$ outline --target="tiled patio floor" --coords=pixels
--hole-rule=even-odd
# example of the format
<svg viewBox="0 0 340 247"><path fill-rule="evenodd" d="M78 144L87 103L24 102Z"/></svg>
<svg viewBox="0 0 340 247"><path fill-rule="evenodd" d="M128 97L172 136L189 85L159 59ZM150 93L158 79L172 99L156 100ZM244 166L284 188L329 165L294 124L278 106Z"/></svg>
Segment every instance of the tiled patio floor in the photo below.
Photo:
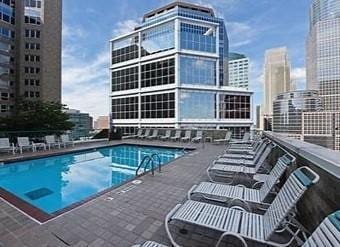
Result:
<svg viewBox="0 0 340 247"><path fill-rule="evenodd" d="M151 239L159 241L165 244L169 244L163 225L165 216L177 203L181 203L185 198L187 192L193 184L206 179L205 170L215 157L223 150L222 146L206 144L204 148L199 143L196 150L182 158L176 160L167 166L163 167L163 172L153 177L149 174L141 177L142 183L136 186L130 183L120 187L44 224L40 225L0 199L0 246L28 246L32 247L45 246L129 246L135 243L141 243L146 240ZM190 232L185 237L178 233L179 238L185 239L186 243L179 240L184 246L208 246L215 243L215 239L200 238L200 234ZM162 145L179 145L178 143L155 142L151 144ZM105 200L109 197L114 198L110 201Z"/></svg>

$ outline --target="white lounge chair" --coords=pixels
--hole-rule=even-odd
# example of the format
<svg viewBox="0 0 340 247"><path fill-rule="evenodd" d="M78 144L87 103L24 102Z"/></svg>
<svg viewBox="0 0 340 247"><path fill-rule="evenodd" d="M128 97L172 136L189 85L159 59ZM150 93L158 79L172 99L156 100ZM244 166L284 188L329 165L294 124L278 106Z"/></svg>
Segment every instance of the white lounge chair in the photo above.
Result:
<svg viewBox="0 0 340 247"><path fill-rule="evenodd" d="M277 182L281 177L286 170L288 166L294 162L295 158L286 154L278 159L275 165L265 181L261 183L255 183L253 188L248 188L243 185L228 185L224 184L207 182L203 182L198 185L194 185L188 192L188 198L190 201L193 195L201 195L206 199L221 202L229 202L228 207L235 201L241 202L247 207L248 211L251 211L252 205L261 206L266 206L270 205L265 202L267 197L274 187ZM255 185L256 186L260 184L262 184L261 189L254 189Z"/></svg>
<svg viewBox="0 0 340 247"><path fill-rule="evenodd" d="M158 129L154 129L156 130L153 130L153 132L151 136L146 137L146 139L150 140L157 139L158 135Z"/></svg>
<svg viewBox="0 0 340 247"><path fill-rule="evenodd" d="M241 165L229 165L217 164L214 162L211 166L207 168L207 174L210 180L210 181L215 182L213 178L213 175L219 177L229 178L236 179L240 174L245 175L251 178L262 168L264 164L266 159L272 150L276 145L272 143L269 143L258 161L255 165L254 167L251 167L240 164Z"/></svg>
<svg viewBox="0 0 340 247"><path fill-rule="evenodd" d="M203 136L203 131L197 131L196 133L196 137L192 138L192 142L200 142L202 140Z"/></svg>
<svg viewBox="0 0 340 247"><path fill-rule="evenodd" d="M122 136L122 139L128 139L137 138L142 135L143 130L142 129L138 129L137 134L131 135Z"/></svg>
<svg viewBox="0 0 340 247"><path fill-rule="evenodd" d="M146 242L142 243L144 244L136 245L131 246L133 247L168 247L166 246L153 241L148 241Z"/></svg>
<svg viewBox="0 0 340 247"><path fill-rule="evenodd" d="M340 210L337 211L331 214L323 220L321 224L316 228L312 234L306 241L302 246L303 247L331 247L340 246Z"/></svg>
<svg viewBox="0 0 340 247"><path fill-rule="evenodd" d="M261 147L255 155L253 159L237 158L228 158L219 156L215 161L215 164L234 165L238 165L255 166L263 154L267 156L263 159L266 159L270 153L271 152L268 152L264 153L265 150L269 143L266 141L267 142L263 145Z"/></svg>
<svg viewBox="0 0 340 247"><path fill-rule="evenodd" d="M232 150L226 150L225 153L218 157L236 159L254 159L254 158L259 151L268 143L263 140L261 140L261 142L257 145L253 147L255 148L250 151L246 152L243 151L245 150L238 150L235 152Z"/></svg>
<svg viewBox="0 0 340 247"><path fill-rule="evenodd" d="M177 130L175 133L175 136L169 138L171 139L169 140L176 141L180 140L181 136L181 130Z"/></svg>
<svg viewBox="0 0 340 247"><path fill-rule="evenodd" d="M185 132L185 136L181 138L181 141L186 142L186 141L190 142L191 138L191 131L190 130L186 130Z"/></svg>
<svg viewBox="0 0 340 247"><path fill-rule="evenodd" d="M166 141L164 140L169 140L171 136L171 130L166 130L166 132L164 136L160 136L160 140Z"/></svg>
<svg viewBox="0 0 340 247"><path fill-rule="evenodd" d="M11 144L9 140L9 138L0 138L0 152L12 152L12 154L15 154L15 147L13 143Z"/></svg>
<svg viewBox="0 0 340 247"><path fill-rule="evenodd" d="M69 135L65 134L60 136L61 142L61 143L64 147L65 149L67 146L68 145L72 145L70 146L74 147L74 141L70 140Z"/></svg>
<svg viewBox="0 0 340 247"><path fill-rule="evenodd" d="M45 141L46 145L49 150L53 147L58 147L60 150L60 143L56 141L56 139L54 135L48 135L50 136L45 136Z"/></svg>
<svg viewBox="0 0 340 247"><path fill-rule="evenodd" d="M217 139L213 140L213 143L218 144L224 143L228 143L231 139L231 133L229 130L226 134L224 139Z"/></svg>
<svg viewBox="0 0 340 247"><path fill-rule="evenodd" d="M250 133L248 132L246 132L241 140L232 140L231 139L230 144L234 144L235 145L240 144L251 145L252 142L250 140Z"/></svg>
<svg viewBox="0 0 340 247"><path fill-rule="evenodd" d="M22 154L24 150L32 150L30 151L34 152L36 151L33 144L30 142L28 137L17 137L17 145L20 153Z"/></svg>
<svg viewBox="0 0 340 247"><path fill-rule="evenodd" d="M138 136L139 139L143 139L147 138L150 134L151 130L150 129L146 129L144 135L142 135Z"/></svg>
<svg viewBox="0 0 340 247"><path fill-rule="evenodd" d="M177 247L179 246L175 241L171 234L169 227L169 223L175 221L198 226L217 231L221 233L216 246L219 246L223 239L229 236L236 237L244 246L248 246L246 241L253 241L259 243L276 246L290 246L301 229L293 230L289 226L291 214L295 209L296 204L308 188L319 181L319 176L308 167L302 167L293 172L275 198L267 210L263 215L249 212L246 211L240 207L235 207L229 208L206 203L189 200L182 205L178 204L167 215L165 221L165 228L172 245ZM275 234L280 234L282 229L288 230L284 233L291 233L291 238L285 243L278 243L276 238L273 238Z"/></svg>

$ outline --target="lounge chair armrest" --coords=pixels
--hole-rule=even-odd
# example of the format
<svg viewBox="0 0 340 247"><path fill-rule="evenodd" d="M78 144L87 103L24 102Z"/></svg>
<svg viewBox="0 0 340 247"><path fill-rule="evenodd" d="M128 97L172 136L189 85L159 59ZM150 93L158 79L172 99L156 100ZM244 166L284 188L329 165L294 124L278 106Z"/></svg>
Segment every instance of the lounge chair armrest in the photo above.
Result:
<svg viewBox="0 0 340 247"><path fill-rule="evenodd" d="M246 188L247 188L245 185L241 184L234 185L237 187Z"/></svg>
<svg viewBox="0 0 340 247"><path fill-rule="evenodd" d="M256 182L252 185L252 189L256 189L257 186L260 185L262 186L264 183L264 181L258 181Z"/></svg>
<svg viewBox="0 0 340 247"><path fill-rule="evenodd" d="M187 191L187 196L190 201L191 199L191 195L192 195L194 190L196 189L194 188L198 188L197 187L196 183L195 186L194 184L188 192Z"/></svg>
<svg viewBox="0 0 340 247"><path fill-rule="evenodd" d="M234 206L230 207L231 209L238 210L245 212L249 212L248 211L240 206Z"/></svg>
<svg viewBox="0 0 340 247"><path fill-rule="evenodd" d="M238 234L230 232L224 232L220 237L217 243L216 242L216 247L219 247L222 242L223 239L228 236L232 236L238 239L239 239L243 246L244 247L248 247L248 246L244 238Z"/></svg>

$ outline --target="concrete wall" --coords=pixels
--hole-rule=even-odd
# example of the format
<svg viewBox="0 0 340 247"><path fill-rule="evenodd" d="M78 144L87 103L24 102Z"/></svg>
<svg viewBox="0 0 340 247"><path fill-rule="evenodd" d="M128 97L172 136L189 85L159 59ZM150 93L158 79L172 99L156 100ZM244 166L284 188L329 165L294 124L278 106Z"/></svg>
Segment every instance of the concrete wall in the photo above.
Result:
<svg viewBox="0 0 340 247"><path fill-rule="evenodd" d="M296 166L308 166L320 176L320 181L306 192L298 204L298 209L299 213L298 218L300 221L308 230L313 231L328 214L340 209L340 152L335 151L312 144L286 137L282 135L270 132L265 132L264 135L265 135L281 147L285 149L297 158ZM296 167L292 167L289 172L293 171ZM273 155L279 155L279 152Z"/></svg>

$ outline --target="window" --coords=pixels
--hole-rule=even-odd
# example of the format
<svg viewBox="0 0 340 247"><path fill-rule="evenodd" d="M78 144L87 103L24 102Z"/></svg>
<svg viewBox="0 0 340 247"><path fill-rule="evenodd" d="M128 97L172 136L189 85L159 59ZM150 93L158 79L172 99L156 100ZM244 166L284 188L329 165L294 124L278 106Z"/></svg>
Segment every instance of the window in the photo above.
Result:
<svg viewBox="0 0 340 247"><path fill-rule="evenodd" d="M180 69L180 80L181 84L189 84L208 85L212 86L216 84L216 61L212 60L195 57L191 57L181 56L180 61L181 68Z"/></svg>
<svg viewBox="0 0 340 247"><path fill-rule="evenodd" d="M9 52L11 51L11 45L2 41L0 41L0 51Z"/></svg>
<svg viewBox="0 0 340 247"><path fill-rule="evenodd" d="M149 29L143 32L142 33L142 37L141 52L142 56L145 56L164 51L171 49L173 49L175 45L174 30L174 22L169 22Z"/></svg>
<svg viewBox="0 0 340 247"><path fill-rule="evenodd" d="M11 59L10 56L6 55L4 55L0 54L0 63L6 64L10 64L9 63Z"/></svg>
<svg viewBox="0 0 340 247"><path fill-rule="evenodd" d="M112 72L112 91L116 91L127 90L138 88L138 67L136 66L137 67L133 67L125 69Z"/></svg>
<svg viewBox="0 0 340 247"><path fill-rule="evenodd" d="M146 87L164 85L168 84L175 83L175 62L174 58L170 59L169 59L156 62L147 64L143 64L141 67L141 85L142 87Z"/></svg>
<svg viewBox="0 0 340 247"><path fill-rule="evenodd" d="M9 93L1 93L1 100L5 100L5 101L9 100Z"/></svg>
<svg viewBox="0 0 340 247"><path fill-rule="evenodd" d="M40 32L39 30L27 29L25 31L25 37L30 38L40 38Z"/></svg>
<svg viewBox="0 0 340 247"><path fill-rule="evenodd" d="M188 90L182 90L180 94L180 119L216 119L216 93L212 92L204 92Z"/></svg>
<svg viewBox="0 0 340 247"><path fill-rule="evenodd" d="M138 97L125 97L127 98L112 99L112 118L115 119L137 119L138 117Z"/></svg>
<svg viewBox="0 0 340 247"><path fill-rule="evenodd" d="M230 95L220 95L220 118L225 119L250 119L250 96Z"/></svg>
<svg viewBox="0 0 340 247"><path fill-rule="evenodd" d="M190 24L185 23L181 23L181 49L184 49L193 50L212 53L216 53L216 37L215 32L216 32L214 27L208 27Z"/></svg>
<svg viewBox="0 0 340 247"><path fill-rule="evenodd" d="M11 39L9 38L14 38L14 31L12 31L4 27L0 27L0 36L4 38Z"/></svg>
<svg viewBox="0 0 340 247"><path fill-rule="evenodd" d="M134 35L115 41L112 44L112 64L114 64L119 63L138 58L139 48L138 49L138 44L139 40L138 35Z"/></svg>
<svg viewBox="0 0 340 247"><path fill-rule="evenodd" d="M4 4L0 4L0 19L8 23L15 24L15 19L14 10L11 6Z"/></svg>
<svg viewBox="0 0 340 247"><path fill-rule="evenodd" d="M163 94L158 94L142 96L141 99L141 108L142 118L145 119L167 118L174 118L175 116L175 93L165 93Z"/></svg>

